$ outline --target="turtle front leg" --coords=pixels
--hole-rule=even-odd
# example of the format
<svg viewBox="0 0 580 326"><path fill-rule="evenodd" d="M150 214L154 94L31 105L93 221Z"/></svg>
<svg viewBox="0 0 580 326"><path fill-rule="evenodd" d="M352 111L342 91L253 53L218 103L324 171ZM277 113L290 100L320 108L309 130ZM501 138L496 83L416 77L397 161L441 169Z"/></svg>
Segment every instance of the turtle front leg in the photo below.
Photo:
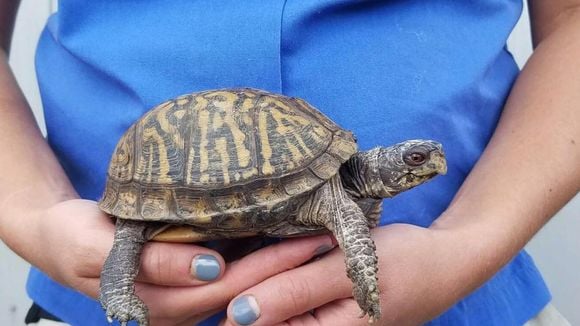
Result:
<svg viewBox="0 0 580 326"><path fill-rule="evenodd" d="M327 227L332 231L336 238L341 249L344 251L347 274L354 284L353 295L358 304L362 310L361 315L369 314L369 324L381 318L381 313L379 300L378 275L378 259L376 255L376 247L371 237L367 220L358 206L349 200L343 203L339 213L328 222Z"/></svg>
<svg viewBox="0 0 580 326"><path fill-rule="evenodd" d="M148 235L149 229L146 223L121 219L117 219L115 235L113 246L105 263L101 273L100 286L100 301L102 306L106 311L107 317L110 323L113 319L117 319L122 325L126 325L128 321L135 320L142 326L148 325L148 309L141 299L135 293L134 281L139 269L140 256L143 246L148 239Z"/></svg>
<svg viewBox="0 0 580 326"><path fill-rule="evenodd" d="M323 225L333 233L345 255L346 271L353 284L353 295L362 311L360 317L369 314L369 324L381 318L378 282L378 259L376 255L376 247L370 233L369 222L358 205L348 196L342 187L339 176L335 176L317 191L307 202L301 211L305 213L299 217L302 223Z"/></svg>

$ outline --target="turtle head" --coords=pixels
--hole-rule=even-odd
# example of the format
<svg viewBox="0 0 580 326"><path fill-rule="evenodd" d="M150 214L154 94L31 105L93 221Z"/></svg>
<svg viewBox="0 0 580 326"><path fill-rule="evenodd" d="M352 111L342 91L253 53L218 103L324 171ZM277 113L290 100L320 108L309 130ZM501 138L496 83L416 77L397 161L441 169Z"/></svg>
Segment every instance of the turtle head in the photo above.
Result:
<svg viewBox="0 0 580 326"><path fill-rule="evenodd" d="M380 176L385 192L391 197L403 191L410 189L427 181L440 174L446 174L447 170L445 155L442 149L442 145L436 142L428 140L410 140L389 147L379 148L378 158L378 167Z"/></svg>
<svg viewBox="0 0 580 326"><path fill-rule="evenodd" d="M440 174L445 174L447 170L445 155L442 149L442 145L434 141L428 140L410 140L388 147L378 147L368 151L356 153L346 165L345 170L349 170L348 173L341 172L345 186L350 193L358 197L389 198L423 183Z"/></svg>

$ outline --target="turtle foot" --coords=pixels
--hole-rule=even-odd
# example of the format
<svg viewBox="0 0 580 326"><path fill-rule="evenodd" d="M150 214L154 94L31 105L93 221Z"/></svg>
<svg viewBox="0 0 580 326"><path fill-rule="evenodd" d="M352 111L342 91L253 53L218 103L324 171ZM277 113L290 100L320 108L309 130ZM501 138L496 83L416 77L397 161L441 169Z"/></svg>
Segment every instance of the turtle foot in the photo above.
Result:
<svg viewBox="0 0 580 326"><path fill-rule="evenodd" d="M381 318L380 296L378 290L376 286L376 279L371 278L369 279L359 279L355 281L355 288L353 292L354 297L356 301L361 309L359 317L361 318L368 314L369 318L368 323L372 324Z"/></svg>
<svg viewBox="0 0 580 326"><path fill-rule="evenodd" d="M134 320L138 322L139 326L149 326L148 317L148 310L147 308L140 298L133 294L127 294L125 295L117 294L109 296L106 300L102 300L104 309L105 309L108 321L118 320L122 326L126 326L129 321Z"/></svg>

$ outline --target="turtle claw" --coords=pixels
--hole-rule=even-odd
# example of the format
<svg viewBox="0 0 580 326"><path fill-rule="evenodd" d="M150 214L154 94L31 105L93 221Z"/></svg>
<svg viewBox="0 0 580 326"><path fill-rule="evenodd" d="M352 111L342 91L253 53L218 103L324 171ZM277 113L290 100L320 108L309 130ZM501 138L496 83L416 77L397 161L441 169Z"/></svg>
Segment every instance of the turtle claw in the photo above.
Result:
<svg viewBox="0 0 580 326"><path fill-rule="evenodd" d="M126 326L129 321L133 320L137 321L139 326L149 326L148 317L148 310L144 303L135 295L125 295L123 296L118 296L110 297L108 303L109 304L102 304L106 311L107 319L111 324L114 319L118 320L121 326Z"/></svg>

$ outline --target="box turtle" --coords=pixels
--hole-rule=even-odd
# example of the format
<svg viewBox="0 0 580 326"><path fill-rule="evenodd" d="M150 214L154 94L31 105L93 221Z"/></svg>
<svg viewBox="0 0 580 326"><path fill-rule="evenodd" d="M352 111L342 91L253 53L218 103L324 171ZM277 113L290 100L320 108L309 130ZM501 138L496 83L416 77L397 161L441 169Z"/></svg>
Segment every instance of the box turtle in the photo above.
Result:
<svg viewBox="0 0 580 326"><path fill-rule="evenodd" d="M260 235L272 237L288 237L332 231L345 255L347 273L354 285L353 296L370 322L380 318L377 257L369 229L378 223L383 198L388 198L446 172L446 160L440 144L426 140L411 140L388 147L381 147L359 152L352 133L343 129L303 100L254 89L243 88L205 91L182 96L161 104L148 112L127 130L118 143L109 166L104 194L98 205L105 212L117 218L114 243L101 273L101 302L109 319L118 319L123 324L130 320L137 320L141 326L149 324L147 308L134 292L134 280L137 274L141 249L147 240L192 242Z"/></svg>

